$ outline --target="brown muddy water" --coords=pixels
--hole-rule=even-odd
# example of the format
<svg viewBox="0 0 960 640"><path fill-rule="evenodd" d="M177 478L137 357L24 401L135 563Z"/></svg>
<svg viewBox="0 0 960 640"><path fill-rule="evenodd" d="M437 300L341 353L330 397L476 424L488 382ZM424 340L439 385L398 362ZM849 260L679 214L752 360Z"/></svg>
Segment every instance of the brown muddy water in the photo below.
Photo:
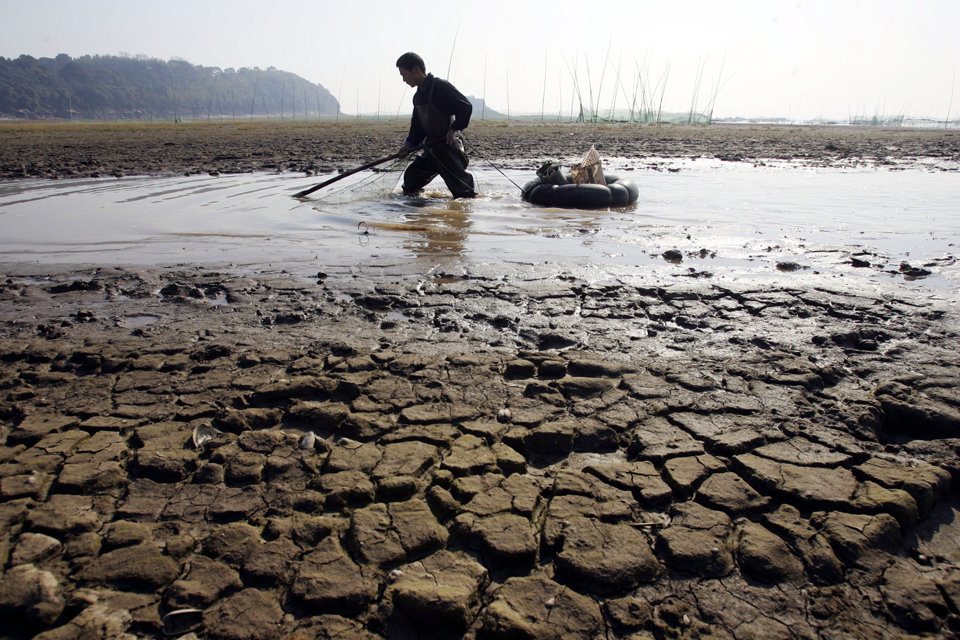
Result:
<svg viewBox="0 0 960 640"><path fill-rule="evenodd" d="M297 200L291 195L326 178L276 174L0 182L0 262L18 262L149 265L200 263L252 270L281 267L308 274L325 265L362 267L369 261L395 260L428 271L441 266L446 274L477 263L560 264L604 270L662 278L790 278L802 280L807 276L893 280L906 286L956 290L960 270L955 259L960 231L960 173L924 170L783 168L706 160L673 160L651 170L621 169L609 161L607 171L631 178L641 187L639 202L621 210L584 211L541 208L522 201L518 187L532 177L528 171L506 170L506 176L488 167L476 170L482 196L470 201L452 201L438 179L423 198L407 198L398 194L338 204L320 199Z"/></svg>

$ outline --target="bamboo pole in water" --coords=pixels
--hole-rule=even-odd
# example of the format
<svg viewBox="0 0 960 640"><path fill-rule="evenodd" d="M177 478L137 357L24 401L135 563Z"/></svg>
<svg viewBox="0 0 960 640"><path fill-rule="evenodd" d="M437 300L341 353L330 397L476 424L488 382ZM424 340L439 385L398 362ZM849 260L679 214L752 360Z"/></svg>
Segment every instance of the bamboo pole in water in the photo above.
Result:
<svg viewBox="0 0 960 640"><path fill-rule="evenodd" d="M952 103L954 95L955 81L955 77L956 73L954 66L951 88L951 93L944 123L945 130L948 127L950 120L949 118L952 107Z"/></svg>
<svg viewBox="0 0 960 640"><path fill-rule="evenodd" d="M557 122L561 122L563 101L562 96L562 72L558 71L558 107Z"/></svg>
<svg viewBox="0 0 960 640"><path fill-rule="evenodd" d="M487 66L487 56L485 55L484 73L483 88L482 105L481 120L485 119L484 118L485 112L485 92L486 88Z"/></svg>
<svg viewBox="0 0 960 640"><path fill-rule="evenodd" d="M589 107L591 112L591 119L595 121L595 115L594 102L592 88L592 83L589 64L588 59L586 52L584 52L585 64L588 77L588 83L590 95L590 103ZM582 110L582 102L581 104L581 112Z"/></svg>
<svg viewBox="0 0 960 640"><path fill-rule="evenodd" d="M256 78L255 85L252 99L251 108L250 120L253 121L256 94L259 82L259 70Z"/></svg>
<svg viewBox="0 0 960 640"><path fill-rule="evenodd" d="M610 46L612 43L612 36L608 43L608 48L605 57L600 80L598 88L596 108L594 112L594 118L599 120L599 106L602 96L602 88L605 77L605 73L609 59L609 54Z"/></svg>
<svg viewBox="0 0 960 640"><path fill-rule="evenodd" d="M547 77L547 66L548 60L547 53L545 53L544 72L544 78L542 99L541 108L540 120L543 121L544 117L544 110L546 89Z"/></svg>
<svg viewBox="0 0 960 640"><path fill-rule="evenodd" d="M342 76L340 86L338 91L336 121L340 120L339 119L339 114L341 110L340 108L342 103L341 102L343 83L345 76L346 67L345 66Z"/></svg>
<svg viewBox="0 0 960 640"><path fill-rule="evenodd" d="M402 108L403 101L405 98L406 88L405 88L401 98L401 100L398 106L397 114L396 119L399 120L400 111Z"/></svg>
<svg viewBox="0 0 960 640"><path fill-rule="evenodd" d="M452 60L456 43L460 25L459 21L456 29L455 34L451 48L450 56L448 62L448 69L446 78L449 82L450 78L450 73L452 64Z"/></svg>

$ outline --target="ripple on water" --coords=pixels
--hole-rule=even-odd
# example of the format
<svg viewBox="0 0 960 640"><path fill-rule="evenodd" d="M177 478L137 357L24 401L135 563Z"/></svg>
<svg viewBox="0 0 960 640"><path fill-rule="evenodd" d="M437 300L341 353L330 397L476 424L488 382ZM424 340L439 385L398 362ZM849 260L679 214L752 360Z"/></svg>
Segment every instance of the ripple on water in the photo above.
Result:
<svg viewBox="0 0 960 640"><path fill-rule="evenodd" d="M629 172L642 191L638 203L621 210L575 211L536 207L522 201L517 187L531 177L528 171L506 170L509 179L492 170L476 170L482 196L465 202L443 198L444 187L431 188L429 197L412 199L396 195L341 204L290 197L317 179L265 174L208 177L150 178L0 183L0 212L4 222L0 245L0 260L20 262L169 265L179 263L262 265L302 264L362 267L372 259L410 265L412 259L430 266L439 264L514 263L594 264L656 272L657 277L676 278L692 273L731 277L803 278L815 272L840 277L890 279L925 287L955 286L960 274L956 261L956 238L960 236L960 218L954 211L960 196L960 172L752 167L743 163L691 162L677 164L678 173L639 169ZM612 174L630 164L626 159L604 159ZM870 268L851 267L851 256L867 256ZM669 251L683 259L666 264L661 256ZM227 301L208 295L207 304L222 305ZM776 267L785 263L800 265L795 271ZM932 272L917 278L918 268Z"/></svg>

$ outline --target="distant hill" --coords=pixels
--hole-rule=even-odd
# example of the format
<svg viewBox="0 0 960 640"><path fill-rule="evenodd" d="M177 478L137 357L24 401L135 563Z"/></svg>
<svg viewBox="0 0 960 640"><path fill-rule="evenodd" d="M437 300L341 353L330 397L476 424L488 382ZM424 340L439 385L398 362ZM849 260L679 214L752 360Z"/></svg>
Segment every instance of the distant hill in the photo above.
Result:
<svg viewBox="0 0 960 640"><path fill-rule="evenodd" d="M484 100L471 95L467 97L473 107L473 111L471 116L471 120L493 120L506 119L506 115L496 111L488 106L485 106Z"/></svg>
<svg viewBox="0 0 960 640"><path fill-rule="evenodd" d="M176 58L166 61L144 56L84 56L76 58L61 54L53 58L35 58L23 55L15 59L0 58L0 117L27 119L118 119L246 117L283 114L300 118L317 114L336 115L339 109L338 101L321 85L312 83L295 74L274 69L202 67Z"/></svg>

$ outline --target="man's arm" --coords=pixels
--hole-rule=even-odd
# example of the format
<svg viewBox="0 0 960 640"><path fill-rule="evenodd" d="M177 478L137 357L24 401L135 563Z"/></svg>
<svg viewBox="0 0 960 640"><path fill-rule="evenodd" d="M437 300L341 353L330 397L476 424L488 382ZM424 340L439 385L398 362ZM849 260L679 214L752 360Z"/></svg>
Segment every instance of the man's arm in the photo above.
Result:
<svg viewBox="0 0 960 640"><path fill-rule="evenodd" d="M454 116L454 121L450 128L454 131L462 131L468 127L472 112L472 105L464 95L448 82L442 80L434 90L434 103L445 113ZM451 141L450 135L447 142Z"/></svg>
<svg viewBox="0 0 960 640"><path fill-rule="evenodd" d="M398 152L400 157L404 157L417 148L426 136L423 130L415 109L411 119L411 124L407 139L401 146Z"/></svg>

